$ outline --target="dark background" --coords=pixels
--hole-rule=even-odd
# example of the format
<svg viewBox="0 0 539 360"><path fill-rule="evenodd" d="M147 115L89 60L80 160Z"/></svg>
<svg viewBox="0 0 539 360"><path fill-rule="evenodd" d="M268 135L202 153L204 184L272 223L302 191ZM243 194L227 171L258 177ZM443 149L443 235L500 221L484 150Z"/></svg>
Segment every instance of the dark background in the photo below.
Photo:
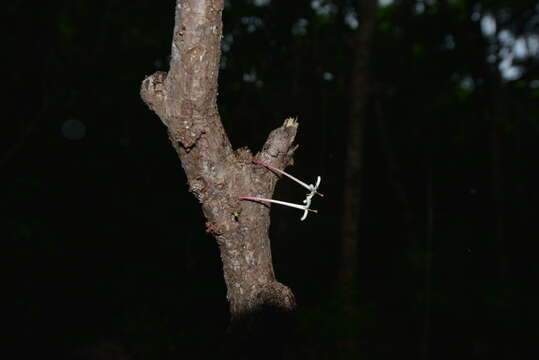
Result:
<svg viewBox="0 0 539 360"><path fill-rule="evenodd" d="M539 335L537 236L539 101L539 5L536 1L396 0L378 8L369 72L372 89L365 116L358 285L344 289L338 286L341 213L348 115L354 35L361 18L354 1L264 1L232 0L225 6L223 50L219 89L220 112L233 146L259 150L269 132L290 115L300 120L295 165L289 171L310 184L320 174L325 197L312 203L321 212L300 223L300 211L273 206L271 236L276 277L294 290L300 307L288 358L335 359L356 357L341 341L353 335L359 355L369 359L418 358L427 343L431 348L426 358L522 359L532 355ZM7 30L4 35L3 115L0 160L0 236L6 245L9 311L16 321L9 328L22 359L27 356L74 359L149 359L214 358L228 323L228 306L218 250L214 239L205 232L204 219L197 201L189 192L181 165L158 118L140 101L139 88L144 76L167 68L175 1L115 1L59 0L39 3L15 0L5 5ZM305 191L288 180L279 181L275 198L300 203ZM353 292L359 301L345 312L341 299L346 292Z"/></svg>

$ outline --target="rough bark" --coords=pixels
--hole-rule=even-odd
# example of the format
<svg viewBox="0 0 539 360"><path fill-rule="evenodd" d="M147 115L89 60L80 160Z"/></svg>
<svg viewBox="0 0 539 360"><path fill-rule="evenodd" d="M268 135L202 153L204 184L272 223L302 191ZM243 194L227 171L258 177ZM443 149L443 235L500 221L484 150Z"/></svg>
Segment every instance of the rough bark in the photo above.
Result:
<svg viewBox="0 0 539 360"><path fill-rule="evenodd" d="M221 41L223 0L177 0L169 73L158 72L146 78L142 83L141 95L146 104L157 114L167 129L169 138L180 159L187 176L190 190L200 202L204 214L207 219L207 229L216 239L220 250L232 321L244 323L246 318L269 309L288 312L295 308L295 297L289 288L276 281L273 269L268 231L270 223L270 207L259 203L238 200L240 196L272 197L278 176L262 166L252 163L253 154L246 148L233 150L221 122L217 107L217 91ZM293 119L287 119L282 126L271 132L262 150L255 157L278 168L284 168L291 163L294 150L293 142L299 124Z"/></svg>

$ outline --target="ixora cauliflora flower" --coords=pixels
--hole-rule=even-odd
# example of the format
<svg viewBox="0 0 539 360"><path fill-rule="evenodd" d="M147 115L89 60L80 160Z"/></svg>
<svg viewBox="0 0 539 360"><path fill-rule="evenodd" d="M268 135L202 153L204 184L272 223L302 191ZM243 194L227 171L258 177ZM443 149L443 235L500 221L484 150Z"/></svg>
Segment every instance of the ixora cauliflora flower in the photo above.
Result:
<svg viewBox="0 0 539 360"><path fill-rule="evenodd" d="M263 198L257 197L253 197L243 196L239 198L242 200L249 200L266 202L279 204L299 209L304 211L301 221L305 220L309 212L318 213L317 210L310 209L312 197L316 194L322 197L325 196L317 191L321 181L321 177L319 175L317 178L316 185L310 185L305 183L291 175L280 169L276 168L271 165L261 161L257 159L253 159L253 162L257 163L266 167L281 174L286 176L297 183L306 188L309 192L306 196L305 200L302 201L304 205L298 204L277 200Z"/></svg>

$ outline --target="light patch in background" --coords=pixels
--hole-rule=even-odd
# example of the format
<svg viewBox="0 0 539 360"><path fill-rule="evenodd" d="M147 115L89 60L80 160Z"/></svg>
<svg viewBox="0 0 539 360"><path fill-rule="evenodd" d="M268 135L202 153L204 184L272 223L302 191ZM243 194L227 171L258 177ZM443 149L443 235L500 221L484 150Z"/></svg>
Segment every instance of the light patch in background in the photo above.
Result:
<svg viewBox="0 0 539 360"><path fill-rule="evenodd" d="M378 0L379 7L380 6L388 6L393 4L394 0Z"/></svg>
<svg viewBox="0 0 539 360"><path fill-rule="evenodd" d="M326 81L332 81L334 79L334 75L332 73L328 72L324 72L322 75L322 78Z"/></svg>
<svg viewBox="0 0 539 360"><path fill-rule="evenodd" d="M251 33L255 31L262 26L263 23L261 18L253 16L246 16L241 18L241 20L240 20L242 24L246 25L246 29L248 33Z"/></svg>
<svg viewBox="0 0 539 360"><path fill-rule="evenodd" d="M455 49L456 44L455 43L455 39L453 35L452 34L448 34L444 39L444 40L442 44L442 49L447 50L451 50Z"/></svg>
<svg viewBox="0 0 539 360"><path fill-rule="evenodd" d="M496 31L496 22L493 16L489 14L485 14L481 19L481 24L480 22L482 32L484 36L489 37L491 37L495 35Z"/></svg>
<svg viewBox="0 0 539 360"><path fill-rule="evenodd" d="M416 2L414 9L416 13L416 14L420 14L424 13L427 9L427 6L433 6L435 2L434 0L420 0Z"/></svg>
<svg viewBox="0 0 539 360"><path fill-rule="evenodd" d="M62 124L61 129L62 134L65 138L69 140L76 141L83 139L86 135L86 127L80 120L76 119L69 119Z"/></svg>
<svg viewBox="0 0 539 360"><path fill-rule="evenodd" d="M480 20L481 19L481 15L479 11L475 10L476 11L473 11L470 18L471 18L471 20L475 22Z"/></svg>
<svg viewBox="0 0 539 360"><path fill-rule="evenodd" d="M253 2L256 6L261 7L269 5L271 2L271 0L254 0Z"/></svg>
<svg viewBox="0 0 539 360"><path fill-rule="evenodd" d="M307 32L308 20L304 18L299 18L292 26L292 27L291 31L293 35L298 36L303 36L307 34Z"/></svg>
<svg viewBox="0 0 539 360"><path fill-rule="evenodd" d="M249 71L251 72L245 72L242 77L242 80L247 83L252 83L256 82L257 78L256 73L254 70Z"/></svg>
<svg viewBox="0 0 539 360"><path fill-rule="evenodd" d="M461 79L460 84L461 87L468 90L474 90L475 88L475 84L471 76L466 76Z"/></svg>
<svg viewBox="0 0 539 360"><path fill-rule="evenodd" d="M500 50L498 51L498 55L501 60L499 64L499 69L504 80L517 80L522 74L522 68L513 64L514 59L523 60L532 57L537 57L539 54L539 36L534 34L515 38L511 32L507 30L499 31L498 37L498 41L500 45Z"/></svg>
<svg viewBox="0 0 539 360"><path fill-rule="evenodd" d="M512 49L515 43L515 39L513 35L507 30L503 30L499 32L497 39L500 45L500 48L498 52L499 63L498 68L501 73L503 79L509 81L517 79L521 75L521 71L516 67L512 65L514 57Z"/></svg>
<svg viewBox="0 0 539 360"><path fill-rule="evenodd" d="M356 13L354 11L350 10L348 11L347 11L344 17L344 21L346 25L350 28L354 30L358 28L359 24Z"/></svg>
<svg viewBox="0 0 539 360"><path fill-rule="evenodd" d="M503 30L499 32L498 39L502 46L507 47L509 47L513 45L515 39L514 38L512 34L507 30Z"/></svg>
<svg viewBox="0 0 539 360"><path fill-rule="evenodd" d="M228 57L223 53L223 55L221 57L219 66L221 70L224 70L227 66L228 61Z"/></svg>
<svg viewBox="0 0 539 360"><path fill-rule="evenodd" d="M320 0L312 0L311 3L311 8L319 15L329 16L333 16L336 14L337 10L337 6L333 4L329 3L324 3L324 1Z"/></svg>
<svg viewBox="0 0 539 360"><path fill-rule="evenodd" d="M251 69L251 71L243 73L242 78L243 82L253 84L257 87L261 88L264 84L262 80L258 79L257 72L253 69Z"/></svg>
<svg viewBox="0 0 539 360"><path fill-rule="evenodd" d="M514 50L514 54L517 59L522 59L527 57L528 55L528 51L525 39L523 38L519 38L515 40L515 41L513 49Z"/></svg>
<svg viewBox="0 0 539 360"><path fill-rule="evenodd" d="M535 34L531 34L525 38L521 38L522 42L517 42L516 47L522 47L518 52L524 57L535 57L539 56L539 36Z"/></svg>
<svg viewBox="0 0 539 360"><path fill-rule="evenodd" d="M518 79L521 76L522 72L520 68L515 66L512 64L514 56L512 55L508 55L506 56L502 56L503 60L500 62L498 67L501 73L503 79L509 81Z"/></svg>
<svg viewBox="0 0 539 360"><path fill-rule="evenodd" d="M221 47L224 53L225 52L229 52L231 49L234 42L234 37L231 33L224 35L223 39L222 37Z"/></svg>
<svg viewBox="0 0 539 360"><path fill-rule="evenodd" d="M503 80L508 81L515 80L522 76L523 70L520 66L514 65L514 60L524 60L531 57L537 57L539 54L539 35L533 34L517 37L509 30L498 30L496 18L492 14L487 13L481 17L478 10L472 14L472 20L476 21L480 21L481 30L484 37L488 40L490 44L487 55L487 62L493 64L498 62L498 69ZM505 15L501 14L502 21Z"/></svg>

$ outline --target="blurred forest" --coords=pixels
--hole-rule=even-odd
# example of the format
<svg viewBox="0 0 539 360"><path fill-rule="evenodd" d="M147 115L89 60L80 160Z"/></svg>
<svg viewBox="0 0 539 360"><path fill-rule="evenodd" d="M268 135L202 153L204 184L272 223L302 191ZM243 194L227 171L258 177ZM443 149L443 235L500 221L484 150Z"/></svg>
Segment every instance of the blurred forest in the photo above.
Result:
<svg viewBox="0 0 539 360"><path fill-rule="evenodd" d="M225 4L219 97L220 115L233 145L258 151L269 133L291 115L299 118L295 165L287 170L310 183L320 174L325 198L312 203L319 213L300 223L301 212L284 207L273 206L271 236L276 277L294 291L298 302L297 323L286 357L290 359L397 359L524 359L532 355L539 335L539 265L537 261L539 98L539 2L530 0L378 0L372 34L362 133L362 166L357 186L361 186L356 282L344 286L339 281L345 170L350 108L359 99L353 95L354 39L365 20L358 2L350 0L227 0ZM0 150L0 236L7 245L10 311L17 319L11 331L21 355L71 359L147 359L214 358L228 326L228 306L218 250L213 238L206 233L200 205L188 190L186 178L161 122L142 102L138 93L143 78L158 70L167 71L174 19L174 1L56 0L40 4L15 0L4 5L6 19L2 134L6 135ZM300 202L305 191L284 178L278 183L275 199Z"/></svg>

